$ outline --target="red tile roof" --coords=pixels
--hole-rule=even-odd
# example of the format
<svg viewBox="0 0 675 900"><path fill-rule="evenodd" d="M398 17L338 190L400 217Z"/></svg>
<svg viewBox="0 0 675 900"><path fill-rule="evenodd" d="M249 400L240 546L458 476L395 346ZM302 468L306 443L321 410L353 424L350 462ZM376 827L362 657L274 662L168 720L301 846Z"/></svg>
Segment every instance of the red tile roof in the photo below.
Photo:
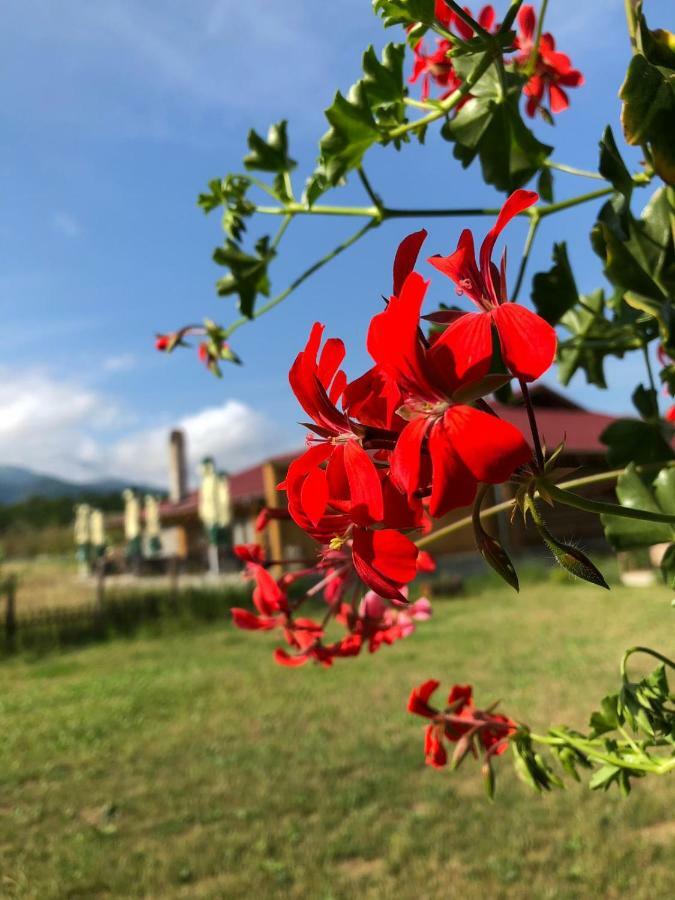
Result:
<svg viewBox="0 0 675 900"><path fill-rule="evenodd" d="M604 453L606 448L600 441L600 435L608 425L615 421L613 417L583 410L544 408L536 406L536 416L540 434L550 451L565 438L566 452L578 454L595 454ZM500 417L516 426L531 443L529 424L525 408L519 406L515 407L494 403L490 405Z"/></svg>

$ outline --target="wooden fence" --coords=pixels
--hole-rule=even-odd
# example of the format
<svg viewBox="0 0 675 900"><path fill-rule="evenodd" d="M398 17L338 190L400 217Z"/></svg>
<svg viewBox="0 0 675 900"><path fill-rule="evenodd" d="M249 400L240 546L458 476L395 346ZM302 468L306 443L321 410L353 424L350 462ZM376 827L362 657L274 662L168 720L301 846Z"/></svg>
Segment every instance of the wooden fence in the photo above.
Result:
<svg viewBox="0 0 675 900"><path fill-rule="evenodd" d="M22 650L47 651L54 648L105 639L117 635L131 635L141 627L171 620L186 622L224 620L231 606L248 605L252 588L247 584L207 587L186 587L179 590L177 571L171 576L168 588L107 592L103 572L97 572L96 585L92 601L74 606L21 609L20 581L14 576L7 576L0 583L0 655Z"/></svg>

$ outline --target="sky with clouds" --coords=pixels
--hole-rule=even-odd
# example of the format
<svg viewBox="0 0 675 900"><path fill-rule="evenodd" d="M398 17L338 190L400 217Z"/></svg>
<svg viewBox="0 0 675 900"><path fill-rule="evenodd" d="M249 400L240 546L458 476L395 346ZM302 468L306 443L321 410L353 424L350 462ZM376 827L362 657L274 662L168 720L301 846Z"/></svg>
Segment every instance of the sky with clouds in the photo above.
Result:
<svg viewBox="0 0 675 900"><path fill-rule="evenodd" d="M215 380L186 351L166 358L153 350L153 334L208 316L226 323L234 317L232 299L218 299L212 286L221 273L210 258L221 238L217 213L205 218L195 200L209 179L240 169L248 127L264 132L271 121L288 117L293 156L298 160L297 189L314 162L317 138L326 130L321 112L337 87L345 90L358 76L362 49L399 37L385 34L366 0L321 4L306 0L190 0L101 0L95 4L74 0L10 0L2 14L0 95L5 130L0 155L0 262L0 461L78 479L114 475L161 484L165 481L166 430L178 424L187 429L193 462L208 452L231 471L301 443L300 414L285 379L288 367L316 318L347 340L349 369L354 375L367 364L363 335L390 281L390 260L404 233L428 225L431 251L449 253L465 223L483 233L486 221L390 221L304 285L274 313L237 332L235 346L246 365L226 368L224 380ZM622 0L551 0L546 23L586 76L587 87L572 93L572 108L558 118L554 129L539 121L534 128L541 139L556 145L555 158L572 165L594 167L601 130L608 121L618 130L618 90L628 59ZM450 147L430 134L426 148L378 149L367 159L370 178L391 206L493 206L501 200L471 170L465 174L452 159ZM589 205L549 219L540 230L530 272L548 267L553 240L567 240L581 290L590 290L602 283L600 268L586 240L595 212ZM312 219L293 223L272 271L273 287L279 291L311 262L349 234L354 222ZM594 408L619 412L630 409L629 391L640 363L608 366L612 389L602 393L575 379L569 394ZM646 0L648 18L667 27L671 0ZM593 184L558 174L555 193L561 199ZM512 268L524 235L519 221L508 234ZM432 300L452 300L451 287L434 280ZM361 202L358 187L349 185L334 202Z"/></svg>

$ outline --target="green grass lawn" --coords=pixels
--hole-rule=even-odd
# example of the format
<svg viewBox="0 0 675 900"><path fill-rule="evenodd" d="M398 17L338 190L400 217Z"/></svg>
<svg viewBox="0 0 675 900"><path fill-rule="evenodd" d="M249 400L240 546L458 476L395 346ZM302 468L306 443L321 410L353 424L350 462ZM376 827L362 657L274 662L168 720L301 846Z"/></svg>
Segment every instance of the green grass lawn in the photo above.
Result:
<svg viewBox="0 0 675 900"><path fill-rule="evenodd" d="M459 773L435 772L422 764L422 721L404 712L409 689L427 677L475 684L479 703L504 698L506 710L540 730L560 720L581 727L603 692L616 686L619 656L626 645L641 642L674 652L673 617L668 590L595 589L540 581L517 594L492 584L475 597L436 603L435 618L410 639L370 657L341 661L332 670L279 668L271 661L271 636L237 632L226 624L209 629L120 640L38 660L16 659L0 665L2 740L0 747L0 896L46 899L59 897L336 898L630 897L651 900L673 896L675 877L675 778L638 782L628 800L569 783L566 791L539 797L513 775L509 757L500 761L496 803L485 799L478 769L468 761Z"/></svg>

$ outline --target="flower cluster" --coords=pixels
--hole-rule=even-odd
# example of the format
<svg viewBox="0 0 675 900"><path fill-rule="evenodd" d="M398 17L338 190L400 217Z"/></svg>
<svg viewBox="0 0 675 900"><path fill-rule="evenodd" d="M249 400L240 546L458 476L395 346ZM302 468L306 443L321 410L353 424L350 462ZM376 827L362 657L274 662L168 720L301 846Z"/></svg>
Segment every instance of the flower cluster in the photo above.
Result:
<svg viewBox="0 0 675 900"><path fill-rule="evenodd" d="M537 42L536 14L532 5L523 5L518 14L518 32L514 43L515 57L504 63L515 71L527 75L527 80L523 89L526 99L526 113L533 118L540 109L544 115L564 111L570 104L565 88L582 86L584 82L582 73L574 69L568 56L556 50L555 38L549 32L542 33ZM463 81L453 65L452 54L456 44L448 37L438 37L433 50L429 51L422 38L413 48L414 60L409 83L421 83L421 100L428 100L433 82L440 90L439 99L444 99L460 87ZM435 18L447 33L465 41L474 37L474 29L442 0L435 0ZM480 10L476 22L487 32L494 33L499 29L494 8L488 4ZM458 110L471 98L469 93L454 109ZM464 7L465 12L472 16L469 7Z"/></svg>
<svg viewBox="0 0 675 900"><path fill-rule="evenodd" d="M471 231L462 231L456 251L448 256L431 256L429 263L456 283L458 294L467 296L479 309L474 313L452 310L430 315L435 327L427 338L421 328L421 309L429 284L414 269L426 232L413 233L401 243L394 262L393 291L384 310L373 316L366 341L374 365L350 383L341 367L346 352L341 340L331 338L321 347L324 326L315 323L306 346L293 363L289 376L292 389L309 419L308 450L290 465L285 483L290 517L329 552L349 557L354 571L371 590L395 603L404 603L402 588L418 574L418 550L408 534L428 532L432 520L473 502L479 483L500 484L531 461L530 446L517 428L499 418L482 398L514 376L524 383L538 378L553 363L557 338L551 326L532 312L508 301L505 255L498 269L491 259L496 240L509 221L537 201L536 193L520 190L508 198L496 222L482 243L477 263Z"/></svg>
<svg viewBox="0 0 675 900"><path fill-rule="evenodd" d="M262 549L259 545L243 545L235 548L236 555L246 564L246 574L254 583L252 599L257 613L241 608L233 608L231 612L234 624L244 630L266 631L279 629L287 646L275 650L274 658L281 665L296 667L311 661L330 667L335 659L357 656L365 645L372 653L412 634L418 621L429 620L432 606L425 597L400 609L392 609L385 600L373 591L368 591L358 605L346 602L350 580L349 566L341 553L328 553L314 567L282 575L279 579L274 579L267 567ZM327 608L322 623L296 615L299 607L307 601L320 599L320 593ZM297 599L289 598L289 589L295 582L317 575L321 579ZM324 642L326 624L331 617L345 628L345 633L339 640L329 643Z"/></svg>
<svg viewBox="0 0 675 900"><path fill-rule="evenodd" d="M429 285L414 269L427 232L416 232L403 239L394 259L392 292L384 309L371 320L366 343L374 365L351 382L342 368L346 348L338 338L323 339L324 327L317 322L289 371L290 384L308 419L307 451L291 463L281 489L287 492L287 510L262 510L259 525L262 529L273 517L288 516L320 545L316 564L274 580L257 550L239 548L238 552L255 584L253 599L258 615L240 609L232 612L237 626L253 630L281 629L291 650L277 650L277 662L297 666L311 659L329 666L335 657L356 655L365 641L371 650L405 636L424 607L408 605L407 587L419 572L434 569L433 560L416 546L410 535L428 533L435 519L473 502L480 483L495 484L532 472L532 450L519 430L496 415L483 398L515 376L523 386L548 370L556 352L555 330L536 314L508 300L505 254L498 268L492 260L495 243L508 222L536 202L537 194L519 189L508 198L476 257L472 232L463 230L456 250L448 256L433 255L427 262L454 282L459 295L469 297L478 311L446 310L426 316L434 323L428 337L421 328L422 305ZM287 592L292 582L311 577L316 582L302 600L322 593L328 607L323 624L299 618ZM332 617L347 627L347 636L334 644L324 644L324 626Z"/></svg>
<svg viewBox="0 0 675 900"><path fill-rule="evenodd" d="M436 680L428 680L412 691L408 703L408 712L431 720L425 730L425 762L435 768L443 768L448 762L447 744L455 744L455 749L451 761L453 769L457 767L469 753L476 757L481 750L484 755L484 765L489 766L489 760L494 756L502 754L507 748L510 737L516 732L518 726L510 719L494 712L494 704L488 711L474 707L472 696L472 687L468 685L454 685L449 693L446 707L440 710L430 705L429 700L441 683Z"/></svg>

